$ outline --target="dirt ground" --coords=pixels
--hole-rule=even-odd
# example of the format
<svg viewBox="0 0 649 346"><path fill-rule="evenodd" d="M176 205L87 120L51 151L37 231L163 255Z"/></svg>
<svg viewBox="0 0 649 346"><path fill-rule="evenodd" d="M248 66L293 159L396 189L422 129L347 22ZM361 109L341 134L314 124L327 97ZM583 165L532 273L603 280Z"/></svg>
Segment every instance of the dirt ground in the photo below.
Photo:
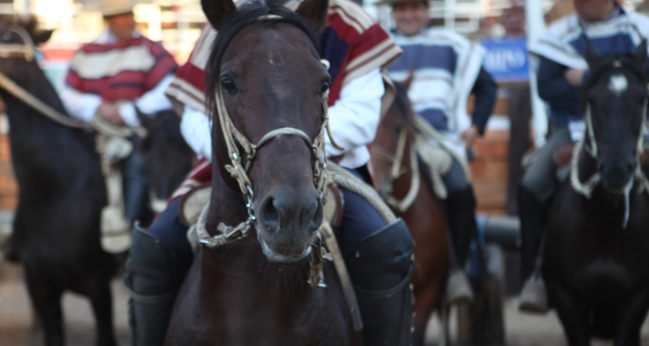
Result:
<svg viewBox="0 0 649 346"><path fill-rule="evenodd" d="M21 267L0 263L0 346L43 346L42 337L32 326L31 310L22 277ZM506 302L506 312L507 344L514 346L565 346L566 342L556 315L552 313L541 317L532 315L520 314L516 309L516 302L513 298ZM66 294L64 298L64 310L66 325L66 335L69 346L85 346L94 344L94 322L88 301L81 297L71 294ZM115 279L113 283L115 320L115 325L120 345L125 346L130 344L130 339L127 321L127 304L128 292L120 280ZM427 337L428 345L435 345L438 338L438 323L435 317L431 322ZM643 345L649 345L649 324L645 323L643 330ZM612 343L595 341L592 346L612 345ZM451 328L453 334L457 327L453 322ZM452 321L456 320L452 315Z"/></svg>

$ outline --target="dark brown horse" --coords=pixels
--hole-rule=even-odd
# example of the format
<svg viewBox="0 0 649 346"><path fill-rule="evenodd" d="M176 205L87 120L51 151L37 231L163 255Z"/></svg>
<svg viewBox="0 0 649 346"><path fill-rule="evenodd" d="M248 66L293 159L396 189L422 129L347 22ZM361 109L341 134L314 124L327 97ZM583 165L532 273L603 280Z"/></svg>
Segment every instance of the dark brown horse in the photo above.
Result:
<svg viewBox="0 0 649 346"><path fill-rule="evenodd" d="M645 74L647 59L647 45L645 40L634 54L620 54L612 56L598 57L593 48L589 47L587 55L591 73L584 89L584 108L587 112L587 130L574 158L573 179L562 184L549 210L543 266L542 270L548 286L551 304L556 308L571 346L589 345L592 337L615 339L615 346L640 346L640 329L649 308L649 272L646 267L649 262L649 198L646 191L639 193L640 189L646 188L646 180L639 178L638 148L641 143L647 109L647 80ZM584 183L594 176L599 183L593 188Z"/></svg>
<svg viewBox="0 0 649 346"><path fill-rule="evenodd" d="M324 109L330 78L325 67L320 62L313 33L324 25L327 12L327 0L304 0L295 13L277 4L250 3L237 10L232 0L202 0L202 6L212 25L219 31L208 67L208 95L216 95L218 110L214 113L213 142L213 191L206 226L210 236L216 236L219 223L235 226L246 220L257 226L248 230L254 235L214 248L200 247L177 299L166 340L168 345L356 345L360 338L352 329L350 315L334 270L328 262L324 268L326 290L308 285L311 253L315 253L314 235L322 220L322 202L315 184L313 148L304 144L318 137L323 125ZM237 162L240 158L230 132L238 129L237 143L242 144L241 136L253 143L260 143L254 154L242 162L250 165L248 172L249 182L243 182ZM275 130L294 126L292 135L276 136ZM230 171L237 174L239 182L231 177Z"/></svg>
<svg viewBox="0 0 649 346"><path fill-rule="evenodd" d="M0 95L5 102L9 125L13 167L19 188L19 202L13 225L12 244L15 260L23 264L31 301L42 323L46 345L64 345L63 318L60 298L65 291L72 291L90 298L97 325L97 345L115 345L110 284L118 264L113 256L103 251L100 244L100 214L107 201L105 184L93 133L87 130L65 126L48 118L5 89L0 87ZM41 44L50 37L51 32L36 31L36 22L28 22L26 26L16 26L0 29L0 72L23 89L67 119L65 109L55 90L35 61L29 58L33 51L29 49L30 43ZM178 129L153 125L174 123L163 115L159 120L152 120L148 129L152 137L173 137L180 134ZM172 184L183 179L189 169L191 157L187 150L185 157L175 158L176 167L186 170L164 180ZM153 155L172 143L155 142L142 149L153 156L148 165L155 165L161 155ZM161 190L170 192L173 186Z"/></svg>
<svg viewBox="0 0 649 346"><path fill-rule="evenodd" d="M415 160L414 147L415 122L406 91L401 85L396 84L397 91L395 101L381 121L376 138L371 147L372 157L371 161L375 183L381 196L386 201L390 195L397 201L405 201L410 193L416 196L407 209L397 208L391 203L392 208L396 215L404 220L416 244L415 253L416 266L410 279L413 285L415 315L413 321L414 330L413 345L423 345L427 323L433 311L441 308L443 299L449 261L449 256L446 218L443 207L435 195L433 189L424 177L425 173Z"/></svg>

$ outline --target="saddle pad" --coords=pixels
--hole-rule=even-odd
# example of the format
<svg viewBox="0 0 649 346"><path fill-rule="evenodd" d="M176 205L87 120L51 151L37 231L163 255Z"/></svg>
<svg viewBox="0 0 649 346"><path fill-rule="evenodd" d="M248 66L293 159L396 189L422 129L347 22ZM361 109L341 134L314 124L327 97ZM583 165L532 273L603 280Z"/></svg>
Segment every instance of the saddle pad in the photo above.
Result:
<svg viewBox="0 0 649 346"><path fill-rule="evenodd" d="M191 190L182 197L180 208L179 217L181 224L187 227L191 226L197 223L200 214L207 204L209 203L211 195L211 185L202 185Z"/></svg>
<svg viewBox="0 0 649 346"><path fill-rule="evenodd" d="M427 168L424 171L437 197L441 199L446 199L448 193L445 185L442 179L443 175L447 174L451 167L453 160L452 155L445 149L430 143L422 136L416 136L414 144L418 156Z"/></svg>

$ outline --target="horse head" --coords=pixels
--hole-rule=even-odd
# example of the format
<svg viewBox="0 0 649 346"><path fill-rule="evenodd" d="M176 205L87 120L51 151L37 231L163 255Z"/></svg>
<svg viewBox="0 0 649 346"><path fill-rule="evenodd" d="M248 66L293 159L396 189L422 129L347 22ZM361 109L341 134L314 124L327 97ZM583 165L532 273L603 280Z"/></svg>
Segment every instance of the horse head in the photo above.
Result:
<svg viewBox="0 0 649 346"><path fill-rule="evenodd" d="M590 70L590 75L584 89L584 100L586 113L588 149L596 160L603 187L614 193L620 193L632 185L635 172L639 164L639 150L642 144L648 97L647 82L645 75L645 68L647 57L647 41L643 40L634 54L618 54L599 57L591 43L588 46L586 55Z"/></svg>
<svg viewBox="0 0 649 346"><path fill-rule="evenodd" d="M376 137L371 147L373 175L376 186L382 199L385 200L392 194L393 183L402 173L404 160L408 159L408 153L406 149L410 144L414 130L414 121L412 117L413 112L408 97L406 87L399 83L394 83L396 90L395 100L382 119L377 131Z"/></svg>
<svg viewBox="0 0 649 346"><path fill-rule="evenodd" d="M39 70L34 61L35 48L51 39L52 30L42 30L38 29L38 22L34 16L2 16L0 19L0 71L20 85L26 85L35 78L26 71L31 70Z"/></svg>
<svg viewBox="0 0 649 346"><path fill-rule="evenodd" d="M147 135L138 142L138 149L142 154L146 170L151 182L153 209L157 212L156 204L163 205L185 178L187 174L191 169L194 158L192 150L185 141L180 131L180 118L171 108L149 115L138 112L138 117L142 125L146 130Z"/></svg>
<svg viewBox="0 0 649 346"><path fill-rule="evenodd" d="M314 163L319 159L314 153L314 145L321 136L326 114L326 103L331 79L318 54L315 33L323 26L327 13L327 0L304 0L294 13L277 3L248 3L237 9L232 0L202 0L202 7L213 27L219 30L208 65L207 92L213 112L213 147L215 171L220 171L232 190L236 190L248 200L250 217L254 222L264 254L271 262L290 263L301 261L308 256L323 218L321 193L316 186L317 176ZM228 179L230 174L238 180Z"/></svg>

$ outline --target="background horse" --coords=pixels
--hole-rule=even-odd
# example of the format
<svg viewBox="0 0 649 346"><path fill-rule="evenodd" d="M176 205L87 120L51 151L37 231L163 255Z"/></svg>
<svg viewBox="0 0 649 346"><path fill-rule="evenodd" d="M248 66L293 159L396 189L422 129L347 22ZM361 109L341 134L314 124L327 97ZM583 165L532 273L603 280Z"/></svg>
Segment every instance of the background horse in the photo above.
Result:
<svg viewBox="0 0 649 346"><path fill-rule="evenodd" d="M19 202L14 221L12 240L15 254L24 265L28 289L33 306L41 319L47 346L64 344L63 321L60 298L64 291L69 290L86 296L90 299L97 324L97 345L115 345L112 321L112 307L109 283L116 270L115 258L102 250L100 243L100 214L107 201L105 184L93 133L56 123L0 87L0 94L5 102L10 128L10 139L13 166L19 189ZM38 99L61 114L66 114L64 107L56 92L35 61L28 59L30 39L35 44L44 43L52 32L37 32L35 22L29 22L26 26L0 29L0 48L14 49L0 57L0 72ZM157 128L152 125L149 132L154 136L164 133L174 133L179 130ZM152 144L144 151L159 152L158 144ZM181 181L186 172L168 180ZM156 156L149 161L150 166L161 158Z"/></svg>
<svg viewBox="0 0 649 346"><path fill-rule="evenodd" d="M295 13L279 5L249 4L238 11L231 0L202 0L203 9L212 24L219 32L210 61L209 81L224 100L216 114L212 135L214 157L211 207L207 216L206 231L215 236L218 223L235 225L255 214L258 220L251 236L221 246L218 250L205 247L200 248L178 297L167 334L167 344L180 345L347 345L359 343L360 335L352 330L350 315L336 275L330 263L325 263L326 290L308 285L310 254L319 251L313 244L315 232L322 222L322 202L314 185L314 159L312 145L305 145L305 138L318 138L323 125L323 114L330 77L319 59L313 32L304 19L317 30L323 26L327 13L327 1L304 0ZM230 127L223 128L226 116L241 133L236 138L246 137L255 144L273 131L286 126L297 126L305 135L285 135L273 138L257 150L249 170L250 185L240 186L225 168L226 163L236 173L238 155L232 154ZM248 212L242 190L249 189Z"/></svg>
<svg viewBox="0 0 649 346"><path fill-rule="evenodd" d="M406 199L412 193L416 194L412 203L406 210L392 207L396 215L404 220L416 244L415 251L415 260L417 264L411 278L414 296L413 345L424 345L426 325L434 309L439 309L442 305L449 261L449 251L447 233L447 223L443 207L437 198L431 185L421 165L412 160L417 158L413 151L414 147L415 121L406 90L400 84L395 83L397 94L394 102L380 123L375 140L371 146L373 175L381 197L386 201L389 195L399 201ZM399 140L404 141L400 147Z"/></svg>
<svg viewBox="0 0 649 346"><path fill-rule="evenodd" d="M649 200L646 191L638 194L639 189L646 188L646 180L639 178L638 149L644 127L647 105L647 81L645 75L647 45L645 40L637 49L636 56L632 54L598 57L590 44L587 55L591 73L584 90L584 102L587 113L587 130L573 158L573 180L562 184L549 210L546 241L542 271L548 285L551 302L556 308L571 346L589 345L591 337L614 338L616 346L640 345L640 329L649 308L649 234L646 229L649 224ZM597 174L600 183L592 189L584 183Z"/></svg>

